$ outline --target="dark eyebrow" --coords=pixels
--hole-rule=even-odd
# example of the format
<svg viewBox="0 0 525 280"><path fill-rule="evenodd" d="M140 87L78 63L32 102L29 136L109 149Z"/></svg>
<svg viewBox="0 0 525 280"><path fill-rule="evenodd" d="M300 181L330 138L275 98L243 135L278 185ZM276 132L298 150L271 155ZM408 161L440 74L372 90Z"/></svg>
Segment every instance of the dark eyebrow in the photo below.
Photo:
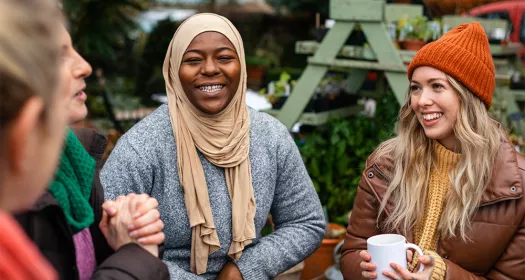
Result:
<svg viewBox="0 0 525 280"><path fill-rule="evenodd" d="M200 54L204 53L203 52L199 50L193 49L189 49L191 50L187 50L184 54L186 54L192 52Z"/></svg>
<svg viewBox="0 0 525 280"><path fill-rule="evenodd" d="M204 51L196 49L191 49L187 50L184 54L190 53L191 52L199 54L203 54L204 52ZM227 47L222 47L217 49L216 48L215 52L219 52L227 50L235 52L237 52L231 48Z"/></svg>

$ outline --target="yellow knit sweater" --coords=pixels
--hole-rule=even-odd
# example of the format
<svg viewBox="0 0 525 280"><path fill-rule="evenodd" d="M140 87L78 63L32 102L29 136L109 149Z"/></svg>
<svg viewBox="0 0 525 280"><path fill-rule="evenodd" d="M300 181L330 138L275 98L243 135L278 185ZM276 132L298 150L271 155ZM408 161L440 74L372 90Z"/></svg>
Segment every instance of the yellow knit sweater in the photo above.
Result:
<svg viewBox="0 0 525 280"><path fill-rule="evenodd" d="M448 150L436 141L434 147L435 155L435 159L430 172L428 190L423 219L417 223L414 235L414 240L418 246L428 254L434 257L435 263L434 269L431 278L433 280L440 280L445 279L446 269L446 265L439 255L435 252L437 248L439 235L437 228L444 208L448 190L450 186L449 172L461 158L461 155ZM417 263L417 254L409 267L411 271L414 269Z"/></svg>

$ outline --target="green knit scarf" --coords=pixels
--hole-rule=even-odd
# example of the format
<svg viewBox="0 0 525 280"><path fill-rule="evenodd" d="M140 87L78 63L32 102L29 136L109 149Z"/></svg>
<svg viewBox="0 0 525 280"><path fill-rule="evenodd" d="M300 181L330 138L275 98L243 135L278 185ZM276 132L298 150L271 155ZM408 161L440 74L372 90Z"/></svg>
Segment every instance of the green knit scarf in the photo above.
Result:
<svg viewBox="0 0 525 280"><path fill-rule="evenodd" d="M89 199L91 194L96 164L95 160L90 156L83 146L80 141L70 129L68 129L67 136L64 149L62 154L59 168L56 173L56 176L50 187L50 191L63 210L67 220L74 234L90 226L94 221L94 213L89 202Z"/></svg>

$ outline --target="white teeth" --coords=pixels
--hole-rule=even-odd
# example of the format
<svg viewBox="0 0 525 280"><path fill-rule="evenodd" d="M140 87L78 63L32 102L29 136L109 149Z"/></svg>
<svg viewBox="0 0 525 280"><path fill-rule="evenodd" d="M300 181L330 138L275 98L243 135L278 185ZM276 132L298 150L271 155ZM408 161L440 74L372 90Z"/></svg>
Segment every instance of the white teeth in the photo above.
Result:
<svg viewBox="0 0 525 280"><path fill-rule="evenodd" d="M209 86L203 86L199 87L200 90L211 93L221 90L224 86L222 85L213 85Z"/></svg>
<svg viewBox="0 0 525 280"><path fill-rule="evenodd" d="M441 113L435 113L431 114L424 114L423 116L424 120L432 120L440 118L443 114Z"/></svg>

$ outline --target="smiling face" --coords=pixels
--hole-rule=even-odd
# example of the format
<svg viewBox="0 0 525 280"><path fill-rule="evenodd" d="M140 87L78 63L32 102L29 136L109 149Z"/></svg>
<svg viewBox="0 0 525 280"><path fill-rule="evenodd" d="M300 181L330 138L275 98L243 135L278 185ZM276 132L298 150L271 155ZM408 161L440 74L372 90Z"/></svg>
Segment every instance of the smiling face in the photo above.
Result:
<svg viewBox="0 0 525 280"><path fill-rule="evenodd" d="M432 139L437 140L448 149L453 150L460 146L454 134L454 129L460 107L460 99L457 93L449 82L445 73L432 67L423 66L418 68L414 71L410 85L411 106L424 130L426 136Z"/></svg>
<svg viewBox="0 0 525 280"><path fill-rule="evenodd" d="M215 32L204 32L194 38L184 53L179 70L179 76L182 87L190 102L201 111L210 114L216 114L222 111L229 105L236 93L240 82L241 65L236 51L232 43L222 34Z"/></svg>

